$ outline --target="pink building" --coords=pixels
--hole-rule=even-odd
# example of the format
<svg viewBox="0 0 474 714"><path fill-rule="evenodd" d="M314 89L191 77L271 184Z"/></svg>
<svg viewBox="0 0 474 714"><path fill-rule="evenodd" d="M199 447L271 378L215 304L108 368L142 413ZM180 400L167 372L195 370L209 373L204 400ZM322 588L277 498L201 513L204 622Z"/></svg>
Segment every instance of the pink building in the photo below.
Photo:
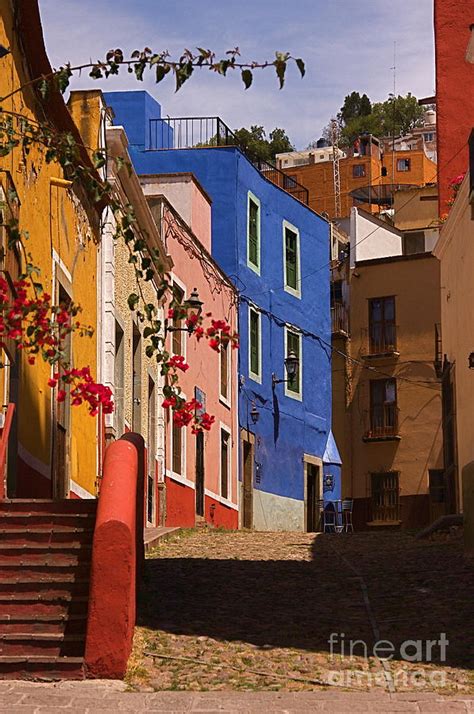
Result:
<svg viewBox="0 0 474 714"><path fill-rule="evenodd" d="M165 420L161 449L164 472L161 477L159 501L160 521L166 525L190 527L201 521L228 528L238 528L238 483L237 356L237 352L230 345L215 353L204 340L199 341L185 331L173 331L168 335L170 353L184 356L190 368L179 377L185 399L196 398L207 412L216 418L210 431L193 435L190 429L174 427L170 413ZM233 331L237 331L237 294L229 280L211 257L211 201L192 174L140 176L143 189L160 230L166 253L171 257L173 264L171 275L175 294L185 301L196 288L203 305L203 311L218 319L226 318Z"/></svg>

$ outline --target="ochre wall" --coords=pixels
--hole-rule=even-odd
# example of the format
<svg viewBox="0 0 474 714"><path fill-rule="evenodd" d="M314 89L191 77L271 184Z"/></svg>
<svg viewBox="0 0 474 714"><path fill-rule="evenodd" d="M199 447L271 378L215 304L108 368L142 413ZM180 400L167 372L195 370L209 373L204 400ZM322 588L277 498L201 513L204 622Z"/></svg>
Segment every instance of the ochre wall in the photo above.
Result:
<svg viewBox="0 0 474 714"><path fill-rule="evenodd" d="M429 516L426 502L428 491L428 469L442 469L441 393L434 369L434 324L440 322L440 277L438 260L429 254L420 257L358 263L351 279L351 334L350 355L361 363L353 365L350 406L351 428L352 481L352 496L357 499L370 498L370 476L371 472L400 471L401 518L403 527L424 524ZM399 440L364 442L363 438L368 428L370 389L369 379L397 377L397 397L399 412ZM364 357L368 319L368 298L392 295L396 298L396 314L398 357L380 359ZM364 365L376 368L376 372L366 369ZM422 497L416 506L416 497Z"/></svg>

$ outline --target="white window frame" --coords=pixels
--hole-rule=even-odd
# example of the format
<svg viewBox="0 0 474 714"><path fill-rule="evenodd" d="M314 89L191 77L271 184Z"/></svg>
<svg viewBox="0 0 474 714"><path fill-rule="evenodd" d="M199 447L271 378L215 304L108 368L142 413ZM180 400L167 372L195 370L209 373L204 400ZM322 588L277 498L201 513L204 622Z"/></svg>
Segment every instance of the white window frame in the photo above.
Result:
<svg viewBox="0 0 474 714"><path fill-rule="evenodd" d="M282 226L283 250L283 267L284 291L301 300L301 259L300 236L299 229L286 220L284 220ZM286 232L287 228L297 235L297 266L296 264L297 278L296 283L298 287L295 289L287 284L286 263Z"/></svg>
<svg viewBox="0 0 474 714"><path fill-rule="evenodd" d="M183 302L187 301L187 289L185 284L173 273L171 273L171 287L175 283L183 292ZM186 332L179 332L182 337L181 343L182 345L182 355L185 362L187 361L187 347ZM173 348L173 334L174 333L170 332L170 338L169 351L171 355L174 355Z"/></svg>
<svg viewBox="0 0 474 714"><path fill-rule="evenodd" d="M170 417L169 416L170 436L170 454L169 471L168 475L175 480L188 484L188 480L186 476L187 472L186 453L187 443L186 436L187 430L185 426L181 428L182 439L181 440L181 457L182 473L180 474L173 470L173 412L171 407L169 411ZM186 396L181 392L181 397L186 400Z"/></svg>
<svg viewBox="0 0 474 714"><path fill-rule="evenodd" d="M227 397L221 393L222 377L222 373L221 354L219 354L219 401L227 407L230 408L232 395L231 390L232 386L231 373L231 346L230 342L229 342L225 351L227 358Z"/></svg>
<svg viewBox="0 0 474 714"><path fill-rule="evenodd" d="M262 327L261 312L253 305L249 305L248 308L248 370L249 378L261 385L262 382ZM250 318L251 312L257 313L258 319L259 329L258 352L258 364L259 374L255 374L251 369L251 320Z"/></svg>
<svg viewBox="0 0 474 714"><path fill-rule="evenodd" d="M247 241L247 266L257 274L260 276L261 270L261 201L250 191L248 191L247 200L247 221L246 225ZM249 236L250 214L250 201L253 201L257 205L258 209L257 236L258 240L257 244L258 260L258 266L255 266L249 259L250 252L249 247Z"/></svg>
<svg viewBox="0 0 474 714"><path fill-rule="evenodd" d="M219 495L223 503L227 503L232 501L232 454L233 450L232 437L232 431L227 425L222 422L218 422L220 426L219 433ZM228 453L227 457L228 463L227 465L228 469L228 494L226 498L222 494L222 469L221 448L222 444L221 439L221 431L225 431L228 435Z"/></svg>
<svg viewBox="0 0 474 714"><path fill-rule="evenodd" d="M288 332L298 336L299 340L299 358L298 385L299 389L298 393L294 392L288 388L288 382L284 382L284 392L286 396L298 401L303 401L303 337L301 332L296 328L290 325L284 327L284 358L286 359L288 352Z"/></svg>

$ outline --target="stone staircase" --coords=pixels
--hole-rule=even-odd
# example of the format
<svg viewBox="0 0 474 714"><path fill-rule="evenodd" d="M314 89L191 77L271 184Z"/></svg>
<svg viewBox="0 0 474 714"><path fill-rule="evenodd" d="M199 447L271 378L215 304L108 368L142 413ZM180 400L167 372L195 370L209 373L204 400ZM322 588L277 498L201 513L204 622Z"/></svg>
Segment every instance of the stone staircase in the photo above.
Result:
<svg viewBox="0 0 474 714"><path fill-rule="evenodd" d="M96 514L97 500L12 500L0 501L0 678L57 679L82 679L84 675L84 655L87 618L92 540Z"/></svg>

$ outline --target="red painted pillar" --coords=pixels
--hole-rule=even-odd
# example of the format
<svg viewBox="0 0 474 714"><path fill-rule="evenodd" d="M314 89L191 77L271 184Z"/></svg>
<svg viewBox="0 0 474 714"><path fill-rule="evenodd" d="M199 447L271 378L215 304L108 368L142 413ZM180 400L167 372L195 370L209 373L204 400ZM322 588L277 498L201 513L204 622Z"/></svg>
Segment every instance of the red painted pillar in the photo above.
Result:
<svg viewBox="0 0 474 714"><path fill-rule="evenodd" d="M97 512L93 543L85 658L86 674L91 677L112 678L123 678L131 650L136 616L136 604L137 480L139 461L139 452L134 444L124 440L118 440L110 445L105 454L103 478Z"/></svg>
<svg viewBox="0 0 474 714"><path fill-rule="evenodd" d="M474 123L474 65L466 62L465 55L471 32L470 25L474 23L474 0L434 0L435 43L438 157L439 210L441 216L449 211L448 199L453 195L448 183L468 169L468 149L467 142Z"/></svg>

